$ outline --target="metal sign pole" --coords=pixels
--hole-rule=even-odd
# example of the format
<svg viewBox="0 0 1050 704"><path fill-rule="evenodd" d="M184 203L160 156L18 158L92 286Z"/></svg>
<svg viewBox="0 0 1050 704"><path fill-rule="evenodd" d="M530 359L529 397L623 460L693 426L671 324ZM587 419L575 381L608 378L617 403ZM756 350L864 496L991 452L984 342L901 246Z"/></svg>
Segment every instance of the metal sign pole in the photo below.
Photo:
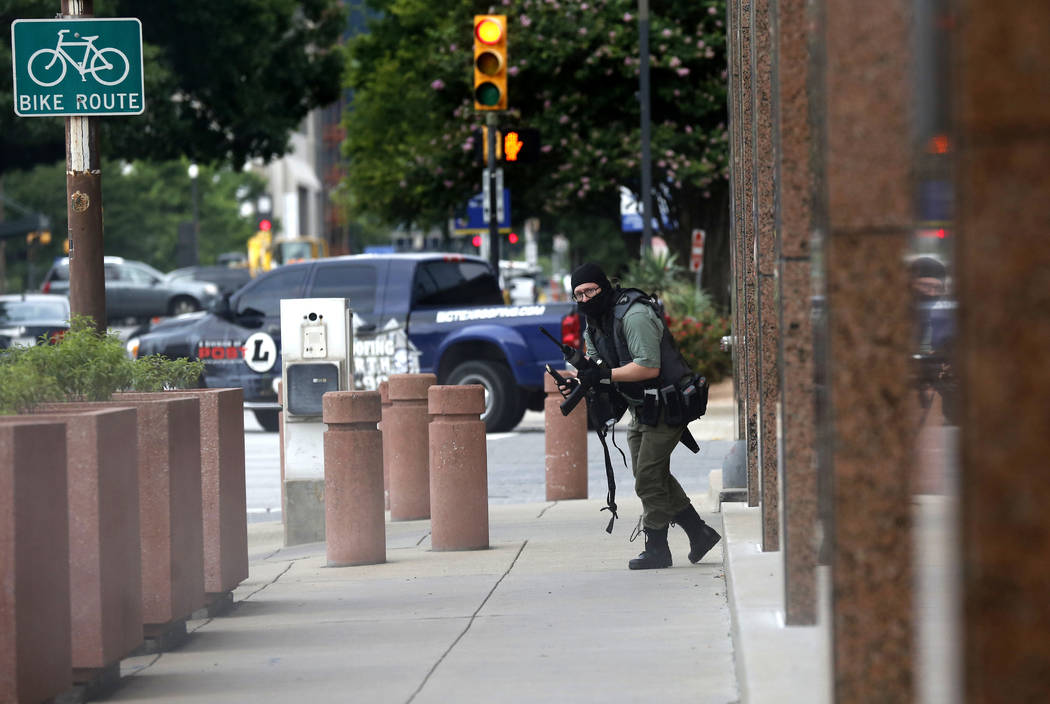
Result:
<svg viewBox="0 0 1050 704"><path fill-rule="evenodd" d="M487 168L489 203L488 235L489 239L489 255L490 261L498 277L500 255L498 203L502 200L503 194L497 185L496 176L496 141L497 115L490 111L486 114L487 136Z"/></svg>
<svg viewBox="0 0 1050 704"><path fill-rule="evenodd" d="M649 48L649 28L650 24L648 0L638 0L640 48L640 93L642 170L641 179L642 213L642 231L641 252L643 256L651 250L652 232L652 207L651 178L652 180L650 133L651 128L650 105L650 92L649 69L650 65Z"/></svg>
<svg viewBox="0 0 1050 704"><path fill-rule="evenodd" d="M97 141L95 117L74 116L65 118L66 140L67 209L69 246L70 308L73 315L87 315L94 319L96 328L102 333L106 328L101 181L101 172ZM67 17L93 17L93 0L61 0L62 14Z"/></svg>

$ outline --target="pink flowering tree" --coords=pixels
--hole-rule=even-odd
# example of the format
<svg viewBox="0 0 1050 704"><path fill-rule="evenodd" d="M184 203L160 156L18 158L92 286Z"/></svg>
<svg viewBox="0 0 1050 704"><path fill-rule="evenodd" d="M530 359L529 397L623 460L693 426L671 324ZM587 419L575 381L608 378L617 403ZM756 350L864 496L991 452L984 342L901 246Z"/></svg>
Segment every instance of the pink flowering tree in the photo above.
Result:
<svg viewBox="0 0 1050 704"><path fill-rule="evenodd" d="M442 223L480 187L481 171L475 156L475 140L484 117L472 108L472 16L490 12L508 16L509 56L509 109L500 124L540 129L543 145L540 163L505 166L506 184L512 191L514 221L540 216L544 233L562 232L570 237L574 250L615 265L634 255L638 241L620 233L620 187L638 193L640 181L639 39L635 0L503 0L493 5L455 0L367 0L375 15L368 32L347 44L348 87L354 96L345 120L350 168L344 192L351 210L391 222ZM724 0L656 0L651 3L650 54L653 184L655 201L668 217L658 233L686 261L691 230L707 229L707 285L717 297L728 276L727 122Z"/></svg>

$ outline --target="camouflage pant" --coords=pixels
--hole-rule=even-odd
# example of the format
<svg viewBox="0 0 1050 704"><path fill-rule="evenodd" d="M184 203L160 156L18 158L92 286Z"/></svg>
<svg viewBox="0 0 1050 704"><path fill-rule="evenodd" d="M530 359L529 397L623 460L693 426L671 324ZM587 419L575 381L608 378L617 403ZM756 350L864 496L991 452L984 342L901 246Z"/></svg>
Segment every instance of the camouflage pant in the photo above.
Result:
<svg viewBox="0 0 1050 704"><path fill-rule="evenodd" d="M643 504L643 528L658 529L666 527L677 513L685 509L691 501L670 471L670 457L682 434L685 426L668 426L661 421L657 426L640 425L633 413L628 427L627 438L632 460L632 469L635 480L635 492Z"/></svg>

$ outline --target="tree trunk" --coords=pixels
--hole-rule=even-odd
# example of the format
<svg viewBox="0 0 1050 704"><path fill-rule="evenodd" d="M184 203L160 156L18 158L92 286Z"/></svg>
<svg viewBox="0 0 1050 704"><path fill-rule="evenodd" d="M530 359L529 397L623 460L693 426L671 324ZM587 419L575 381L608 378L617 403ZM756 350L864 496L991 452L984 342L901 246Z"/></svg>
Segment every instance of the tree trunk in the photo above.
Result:
<svg viewBox="0 0 1050 704"><path fill-rule="evenodd" d="M722 309L728 310L730 303L730 245L729 222L729 191L727 181L721 180L709 186L710 198L702 198L700 189L686 186L683 190L679 213L680 230L666 234L670 250L677 255L678 262L687 267L690 261L693 229L703 229L706 234L701 287L710 294L714 302Z"/></svg>

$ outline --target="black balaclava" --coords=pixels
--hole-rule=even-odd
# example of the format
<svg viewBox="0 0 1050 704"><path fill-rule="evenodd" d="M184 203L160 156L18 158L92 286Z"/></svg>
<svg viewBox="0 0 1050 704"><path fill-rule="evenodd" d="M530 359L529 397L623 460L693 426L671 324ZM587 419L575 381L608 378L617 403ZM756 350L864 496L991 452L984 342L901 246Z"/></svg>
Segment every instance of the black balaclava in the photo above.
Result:
<svg viewBox="0 0 1050 704"><path fill-rule="evenodd" d="M612 285L599 265L592 262L587 262L576 268L571 274L571 285L574 292L580 284L591 283L601 288L601 292L591 300L577 302L578 309L590 318L599 319L609 308L613 298Z"/></svg>

